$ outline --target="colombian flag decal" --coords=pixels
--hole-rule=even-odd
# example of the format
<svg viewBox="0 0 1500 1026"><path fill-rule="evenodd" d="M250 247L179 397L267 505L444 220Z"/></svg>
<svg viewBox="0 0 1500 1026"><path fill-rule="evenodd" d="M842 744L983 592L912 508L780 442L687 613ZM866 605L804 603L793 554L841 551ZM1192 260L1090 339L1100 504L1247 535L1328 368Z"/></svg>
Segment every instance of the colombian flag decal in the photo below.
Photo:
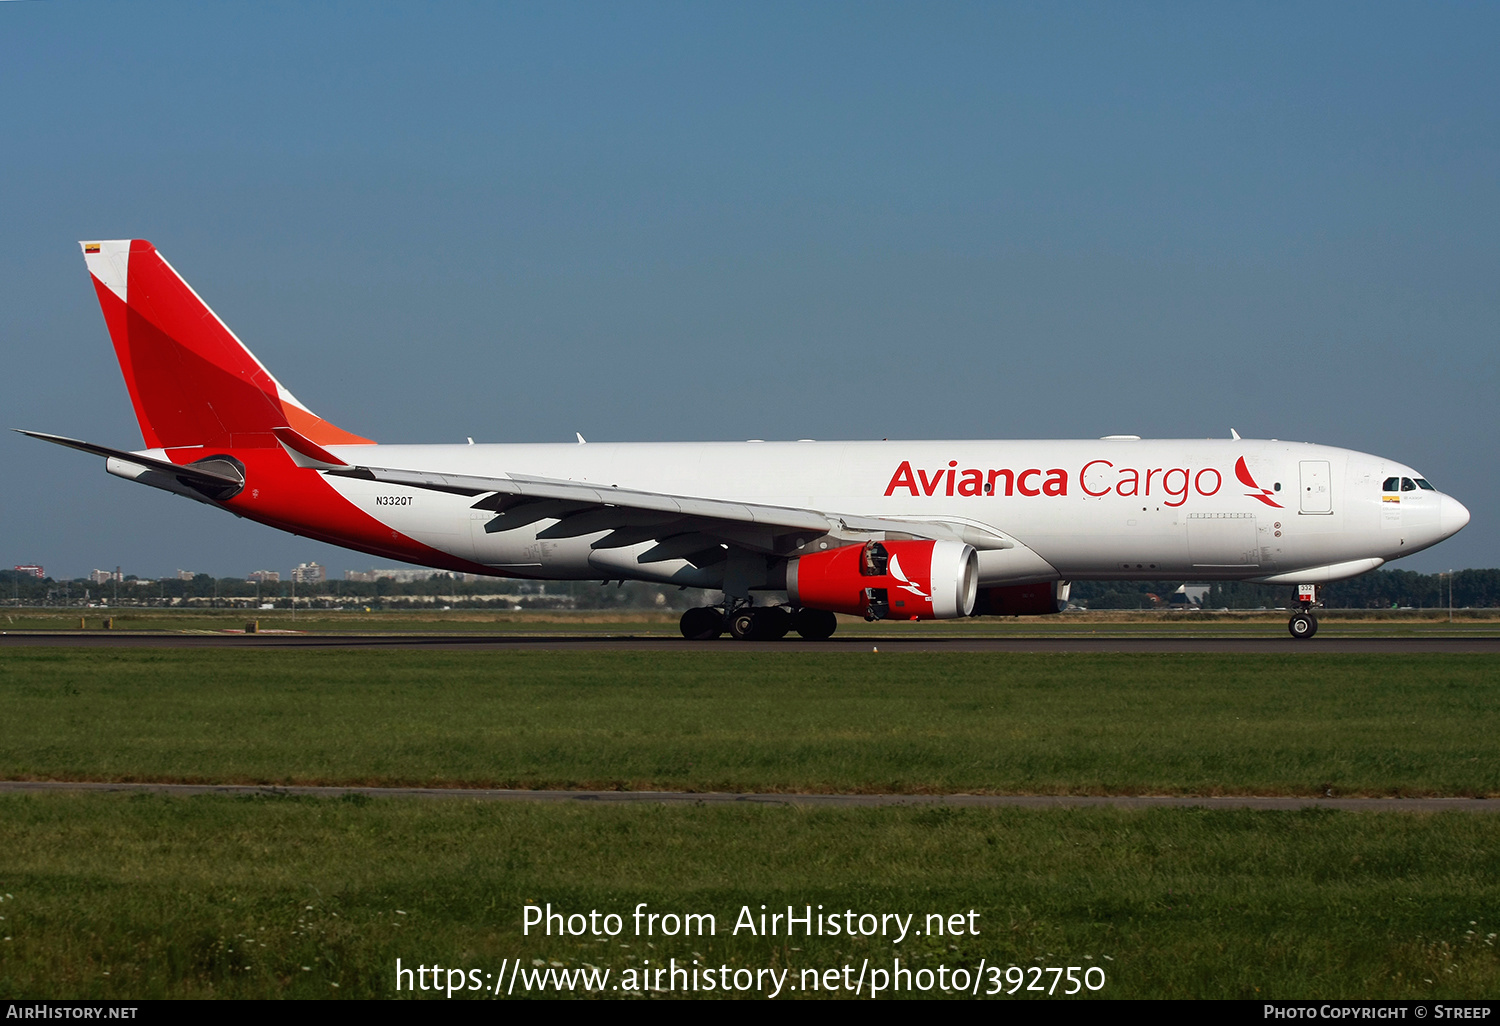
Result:
<svg viewBox="0 0 1500 1026"><path fill-rule="evenodd" d="M96 243L85 243L85 254L95 254L100 252L100 244Z"/></svg>

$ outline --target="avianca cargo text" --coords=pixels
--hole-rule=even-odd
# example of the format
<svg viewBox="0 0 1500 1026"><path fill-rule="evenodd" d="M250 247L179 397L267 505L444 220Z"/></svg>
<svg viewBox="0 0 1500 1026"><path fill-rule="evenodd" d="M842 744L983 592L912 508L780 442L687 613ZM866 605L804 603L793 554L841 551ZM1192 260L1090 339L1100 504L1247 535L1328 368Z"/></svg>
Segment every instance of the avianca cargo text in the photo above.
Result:
<svg viewBox="0 0 1500 1026"><path fill-rule="evenodd" d="M960 468L957 460L950 460L947 467L929 472L923 468L913 469L911 461L903 460L891 477L884 493L887 498L903 489L913 497L943 495L948 497L1015 496L1067 496L1070 474L1063 468L998 469ZM1155 468L1116 467L1112 461L1100 458L1085 463L1074 478L1081 493L1097 498L1111 495L1151 498L1155 479L1155 496L1171 507L1183 506L1192 493L1206 498L1217 494L1223 484L1223 474L1211 467L1194 470L1185 467Z"/></svg>

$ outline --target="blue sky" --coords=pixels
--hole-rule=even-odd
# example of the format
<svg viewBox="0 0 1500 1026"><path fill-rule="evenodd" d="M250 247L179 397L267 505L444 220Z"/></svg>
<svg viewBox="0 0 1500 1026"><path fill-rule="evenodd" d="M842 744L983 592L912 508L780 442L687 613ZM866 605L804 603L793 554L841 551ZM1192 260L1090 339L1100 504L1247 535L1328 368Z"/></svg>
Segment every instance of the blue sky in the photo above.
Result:
<svg viewBox="0 0 1500 1026"><path fill-rule="evenodd" d="M1406 461L1471 506L1475 520L1461 535L1396 567L1500 566L1496 453L1500 347L1500 8L1493 5L1266 4L86 4L0 3L0 338L6 423L134 448L141 441L77 247L78 238L149 237L287 386L329 420L381 441L617 440L914 437L1262 436L1338 444ZM338 574L371 558L280 534L105 475L97 460L10 435L0 442L0 563L40 562L58 576L118 565L146 577L185 568L231 576L317 558Z"/></svg>

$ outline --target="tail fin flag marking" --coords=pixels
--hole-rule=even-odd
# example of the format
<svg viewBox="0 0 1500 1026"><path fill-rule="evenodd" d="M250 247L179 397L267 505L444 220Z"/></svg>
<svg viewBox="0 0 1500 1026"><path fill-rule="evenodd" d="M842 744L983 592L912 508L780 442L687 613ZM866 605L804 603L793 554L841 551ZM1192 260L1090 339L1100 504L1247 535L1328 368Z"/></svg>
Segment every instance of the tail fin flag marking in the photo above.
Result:
<svg viewBox="0 0 1500 1026"><path fill-rule="evenodd" d="M273 429L287 426L317 445L367 444L371 441L346 431L314 415L288 391L212 311L150 243L144 240L114 240L81 244L147 448L278 446Z"/></svg>

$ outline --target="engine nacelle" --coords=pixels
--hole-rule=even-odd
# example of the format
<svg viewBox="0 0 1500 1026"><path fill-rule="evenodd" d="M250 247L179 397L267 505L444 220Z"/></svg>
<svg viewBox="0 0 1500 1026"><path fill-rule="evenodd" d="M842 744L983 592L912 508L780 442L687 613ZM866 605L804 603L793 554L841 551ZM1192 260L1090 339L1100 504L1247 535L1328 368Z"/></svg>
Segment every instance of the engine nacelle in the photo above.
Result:
<svg viewBox="0 0 1500 1026"><path fill-rule="evenodd" d="M1059 580L1026 584L984 588L979 590L972 615L1018 616L1023 615L1046 615L1061 612L1067 607L1070 584Z"/></svg>
<svg viewBox="0 0 1500 1026"><path fill-rule="evenodd" d="M947 619L970 615L974 608L978 577L977 551L959 541L873 541L791 559L787 567L787 592L792 605L862 616L868 619Z"/></svg>

